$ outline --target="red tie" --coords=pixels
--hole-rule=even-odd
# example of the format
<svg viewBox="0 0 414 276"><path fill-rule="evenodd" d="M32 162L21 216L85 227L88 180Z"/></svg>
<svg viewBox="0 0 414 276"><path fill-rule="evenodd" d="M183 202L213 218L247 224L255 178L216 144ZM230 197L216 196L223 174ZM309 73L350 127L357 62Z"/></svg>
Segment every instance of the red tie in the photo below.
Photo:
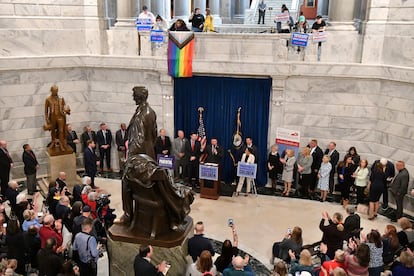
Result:
<svg viewBox="0 0 414 276"><path fill-rule="evenodd" d="M193 140L192 142L192 151L194 151L194 144L195 144Z"/></svg>

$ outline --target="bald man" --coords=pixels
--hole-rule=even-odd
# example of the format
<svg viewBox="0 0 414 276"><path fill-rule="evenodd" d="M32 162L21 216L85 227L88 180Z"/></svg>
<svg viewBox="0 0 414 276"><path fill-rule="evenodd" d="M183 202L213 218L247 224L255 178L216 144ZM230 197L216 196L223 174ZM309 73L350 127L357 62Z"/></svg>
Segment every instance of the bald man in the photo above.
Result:
<svg viewBox="0 0 414 276"><path fill-rule="evenodd" d="M407 193L409 181L409 173L407 169L405 167L405 162L403 161L397 161L395 166L398 173L397 174L394 179L391 183L390 190L395 199L397 208L396 209L395 218L391 219L396 222L398 219L402 217L403 213L403 204L404 198Z"/></svg>

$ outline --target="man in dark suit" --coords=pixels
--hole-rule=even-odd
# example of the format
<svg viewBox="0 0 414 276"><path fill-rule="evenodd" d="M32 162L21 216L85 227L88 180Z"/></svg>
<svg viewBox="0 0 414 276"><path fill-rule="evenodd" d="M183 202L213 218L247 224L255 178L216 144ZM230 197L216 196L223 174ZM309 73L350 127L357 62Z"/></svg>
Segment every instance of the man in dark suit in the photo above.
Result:
<svg viewBox="0 0 414 276"><path fill-rule="evenodd" d="M126 148L125 143L128 139L126 125L125 123L122 123L119 130L116 133L116 140L118 155L120 174L122 175L124 169L126 158Z"/></svg>
<svg viewBox="0 0 414 276"><path fill-rule="evenodd" d="M92 188L96 188L95 186L94 179L97 172L97 167L99 164L99 162L95 153L95 142L92 140L88 140L88 145L84 152L84 156L85 174L91 178L91 186Z"/></svg>
<svg viewBox="0 0 414 276"><path fill-rule="evenodd" d="M409 173L407 169L405 167L405 162L403 161L397 161L396 166L396 168L398 172L391 184L390 188L391 192L395 199L397 208L396 209L395 218L391 219L396 222L398 219L402 217L403 213L403 202L405 195L407 192L409 181Z"/></svg>
<svg viewBox="0 0 414 276"><path fill-rule="evenodd" d="M255 157L255 162L253 163L257 163L258 157L258 149L256 145L253 145L253 142L251 137L246 137L245 141L246 143L244 147L243 148L243 153L245 152L246 148L249 148L251 154Z"/></svg>
<svg viewBox="0 0 414 276"><path fill-rule="evenodd" d="M316 139L312 139L309 144L309 147L311 151L310 153L313 157L313 161L311 167L312 173L311 171L312 177L312 181L310 185L310 193L312 194L314 191L316 187L318 180L318 174L322 161L323 156L323 152L321 148L318 145L318 143Z"/></svg>
<svg viewBox="0 0 414 276"><path fill-rule="evenodd" d="M134 263L134 268L135 276L164 276L163 272L166 269L167 265L165 261L161 262L157 267L151 264L151 258L153 254L153 249L151 245L141 245L139 249L139 252L135 258Z"/></svg>
<svg viewBox="0 0 414 276"><path fill-rule="evenodd" d="M86 126L84 131L81 136L81 140L83 148L84 151L88 146L88 141L91 140L95 142L96 144L97 140L97 139L95 131L92 130L90 126Z"/></svg>
<svg viewBox="0 0 414 276"><path fill-rule="evenodd" d="M35 155L31 148L32 147L28 144L24 144L23 146L24 152L23 150L22 158L24 165L24 172L26 176L28 193L29 195L33 195L36 191L36 172L39 167L39 165Z"/></svg>
<svg viewBox="0 0 414 276"><path fill-rule="evenodd" d="M103 163L104 159L106 159L107 170L112 172L111 165L111 152L112 136L111 132L108 128L107 130L107 126L105 123L101 123L100 126L101 129L97 132L97 143L99 148L100 158L100 169L102 173L103 171L104 164Z"/></svg>
<svg viewBox="0 0 414 276"><path fill-rule="evenodd" d="M74 153L76 153L76 144L79 144L80 142L76 133L72 128L72 126L71 124L67 124L67 136L66 141L67 139L67 144L72 148Z"/></svg>
<svg viewBox="0 0 414 276"><path fill-rule="evenodd" d="M190 154L188 166L189 182L193 187L198 186L199 180L199 172L198 174L199 166L199 161L201 150L201 145L199 141L197 140L198 136L197 133L193 132L190 137Z"/></svg>
<svg viewBox="0 0 414 276"><path fill-rule="evenodd" d="M0 144L0 176L1 194L5 195L5 193L8 187L8 184L10 176L10 171L13 166L13 161L7 149L7 142L1 139Z"/></svg>
<svg viewBox="0 0 414 276"><path fill-rule="evenodd" d="M334 189L334 175L336 170L337 164L339 160L339 153L336 149L336 143L334 142L330 142L327 149L325 151L325 155L329 155L330 157L330 162L332 166L332 167L329 178L329 189L330 193L332 193Z"/></svg>
<svg viewBox="0 0 414 276"><path fill-rule="evenodd" d="M166 133L165 129L161 128L159 132L160 135L157 138L155 142L155 153L156 155L160 154L165 155L170 155L171 153L171 142L169 137L165 135L167 134Z"/></svg>
<svg viewBox="0 0 414 276"><path fill-rule="evenodd" d="M380 160L375 160L371 168L375 168L377 163L380 162L385 169L384 174L385 172L385 177L386 181L384 181L384 185L383 190L384 191L383 196L383 202L381 206L381 209L385 211L388 207L388 189L391 183L391 182L395 175L395 168L393 163L385 158L381 158Z"/></svg>
<svg viewBox="0 0 414 276"><path fill-rule="evenodd" d="M204 151L207 155L207 159L206 157L205 163L209 163L220 164L224 156L224 152L223 148L219 145L218 144L217 138L212 138L210 142L210 145L207 145Z"/></svg>

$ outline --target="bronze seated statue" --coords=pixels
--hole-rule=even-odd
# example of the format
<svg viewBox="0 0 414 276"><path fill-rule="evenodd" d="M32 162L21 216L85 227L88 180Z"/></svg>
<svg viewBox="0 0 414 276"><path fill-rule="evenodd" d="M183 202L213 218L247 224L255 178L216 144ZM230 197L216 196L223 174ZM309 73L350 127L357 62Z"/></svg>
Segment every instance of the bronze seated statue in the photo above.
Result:
<svg viewBox="0 0 414 276"><path fill-rule="evenodd" d="M122 180L122 191L124 215L119 222L128 226L130 231L136 231L148 233L152 239L156 237L172 231L180 231L185 222L184 219L190 211L190 206L194 199L194 195L190 188L185 186L173 183L167 175L165 169L160 168L152 158L144 154L135 154L128 157L125 167L124 174Z"/></svg>

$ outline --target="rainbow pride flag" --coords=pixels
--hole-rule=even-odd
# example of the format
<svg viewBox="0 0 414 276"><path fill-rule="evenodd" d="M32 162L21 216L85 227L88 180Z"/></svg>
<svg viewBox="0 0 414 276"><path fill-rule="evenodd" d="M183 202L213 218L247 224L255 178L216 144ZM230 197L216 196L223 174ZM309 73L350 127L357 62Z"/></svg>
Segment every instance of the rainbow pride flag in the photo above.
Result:
<svg viewBox="0 0 414 276"><path fill-rule="evenodd" d="M192 61L194 53L194 32L189 32L180 31L176 32L169 32L168 53L168 71L169 75L176 78L185 77L192 77Z"/></svg>

